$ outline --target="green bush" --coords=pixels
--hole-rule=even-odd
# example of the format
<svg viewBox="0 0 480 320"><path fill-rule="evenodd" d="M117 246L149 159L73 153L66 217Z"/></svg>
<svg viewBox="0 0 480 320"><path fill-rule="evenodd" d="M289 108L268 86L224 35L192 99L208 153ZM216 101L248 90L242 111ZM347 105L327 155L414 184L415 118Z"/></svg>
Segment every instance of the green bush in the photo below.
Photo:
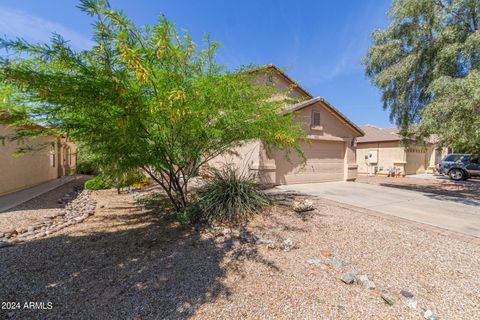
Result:
<svg viewBox="0 0 480 320"><path fill-rule="evenodd" d="M94 190L108 189L111 187L109 183L103 178L100 176L98 176L94 178L87 181L86 181L84 185L85 189Z"/></svg>
<svg viewBox="0 0 480 320"><path fill-rule="evenodd" d="M88 160L82 160L76 165L75 172L78 174L85 174L90 175L95 174L99 171L98 170L97 166L94 161Z"/></svg>
<svg viewBox="0 0 480 320"><path fill-rule="evenodd" d="M199 190L197 203L192 207L196 208L198 218L212 222L217 222L230 224L246 222L251 216L258 213L265 207L271 203L269 197L262 191L251 175L240 174L237 170L231 167L226 167L220 170L212 170L212 180Z"/></svg>
<svg viewBox="0 0 480 320"><path fill-rule="evenodd" d="M174 217L177 222L182 226L187 226L192 224L196 222L194 218L194 214L191 210L187 209L184 210L176 213Z"/></svg>

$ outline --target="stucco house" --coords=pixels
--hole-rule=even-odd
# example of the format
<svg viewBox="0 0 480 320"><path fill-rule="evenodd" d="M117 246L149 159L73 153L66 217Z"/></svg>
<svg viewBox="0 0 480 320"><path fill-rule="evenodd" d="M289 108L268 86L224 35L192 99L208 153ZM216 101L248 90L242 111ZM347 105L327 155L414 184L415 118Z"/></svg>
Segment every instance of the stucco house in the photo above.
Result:
<svg viewBox="0 0 480 320"><path fill-rule="evenodd" d="M77 149L75 143L65 138L59 138L51 136L45 136L31 140L23 140L9 141L5 139L0 140L0 195L6 194L34 186L44 182L70 174L76 165L77 159ZM11 136L14 132L14 128L0 123L0 137ZM15 152L21 145L26 145L33 146L35 151L30 151L23 155L19 156L15 156Z"/></svg>
<svg viewBox="0 0 480 320"><path fill-rule="evenodd" d="M400 176L424 173L434 173L435 167L448 152L448 148L440 148L437 146L435 136L422 143L418 143L412 138L407 145L402 144L402 138L397 128L381 128L371 125L365 125L360 128L365 132L364 136L357 139L356 155L359 174L393 175Z"/></svg>
<svg viewBox="0 0 480 320"><path fill-rule="evenodd" d="M355 180L357 175L357 166L355 156L355 139L364 135L363 131L338 110L323 98L313 96L293 80L285 73L273 64L259 70L260 82L273 79L279 93L289 97L298 99L302 102L286 107L285 112L294 112L294 119L301 123L307 135L300 143L306 158L305 162L296 152L292 152L287 160L285 152L278 150L267 151L261 141L251 141L234 150L234 154L229 153L218 157L209 162L210 166L218 167L227 164L233 165L242 170L255 173L261 183L274 184L287 184Z"/></svg>

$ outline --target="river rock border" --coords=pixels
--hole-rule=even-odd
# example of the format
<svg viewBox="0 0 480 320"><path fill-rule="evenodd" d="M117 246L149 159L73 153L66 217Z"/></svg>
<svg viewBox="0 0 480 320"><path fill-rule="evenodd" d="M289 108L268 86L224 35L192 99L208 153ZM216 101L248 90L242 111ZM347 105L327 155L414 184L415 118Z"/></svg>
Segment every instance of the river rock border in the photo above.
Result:
<svg viewBox="0 0 480 320"><path fill-rule="evenodd" d="M44 221L27 227L8 231L0 234L0 248L14 245L14 244L36 239L41 238L56 232L66 227L83 222L85 219L94 214L96 202L90 198L91 190L83 190L71 201L67 203L63 211L54 215L46 216Z"/></svg>

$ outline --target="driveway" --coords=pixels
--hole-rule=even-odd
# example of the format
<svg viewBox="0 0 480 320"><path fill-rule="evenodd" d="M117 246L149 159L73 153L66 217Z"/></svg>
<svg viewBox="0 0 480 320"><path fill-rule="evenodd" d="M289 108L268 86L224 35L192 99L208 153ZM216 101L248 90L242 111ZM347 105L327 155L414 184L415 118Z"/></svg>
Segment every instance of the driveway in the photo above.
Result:
<svg viewBox="0 0 480 320"><path fill-rule="evenodd" d="M279 186L278 189L296 191L359 207L407 219L474 236L480 237L480 200L459 197L445 196L427 192L406 190L395 188L351 182L331 182L327 183L299 184Z"/></svg>

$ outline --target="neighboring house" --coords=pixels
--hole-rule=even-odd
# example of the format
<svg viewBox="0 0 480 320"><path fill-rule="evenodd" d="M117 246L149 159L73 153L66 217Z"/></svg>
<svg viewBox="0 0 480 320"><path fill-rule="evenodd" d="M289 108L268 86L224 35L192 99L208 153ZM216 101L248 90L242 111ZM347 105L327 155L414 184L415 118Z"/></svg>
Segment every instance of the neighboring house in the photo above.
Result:
<svg viewBox="0 0 480 320"><path fill-rule="evenodd" d="M273 81L279 90L279 95L286 94L290 97L302 100L302 102L286 107L286 112L294 112L296 121L301 122L307 134L306 139L300 143L306 158L306 162L294 151L290 153L288 159L284 151L274 150L268 152L261 141L248 142L233 151L235 155L224 155L216 158L209 162L210 166L219 167L225 164L232 164L241 170L256 173L259 180L264 183L275 184L309 183L318 182L355 180L357 173L357 166L355 158L355 139L363 135L363 131L323 98L315 98L283 72L275 66L270 65L260 70L260 79L267 81Z"/></svg>
<svg viewBox="0 0 480 320"><path fill-rule="evenodd" d="M71 170L75 168L77 160L77 150L75 144L67 139L47 136L34 139L10 141L6 139L0 141L0 195L2 195L27 188L54 179L70 174ZM10 127L0 123L0 137L14 134L14 130ZM19 156L13 155L20 146L33 146L35 151L30 151L23 155Z"/></svg>
<svg viewBox="0 0 480 320"><path fill-rule="evenodd" d="M364 136L357 139L356 155L359 174L369 174L390 175L405 176L403 175L426 173L434 173L435 167L448 152L447 148L438 148L434 138L430 139L424 143L419 144L412 138L407 145L402 144L402 138L397 128L381 128L371 125L365 125L360 128L365 132Z"/></svg>

